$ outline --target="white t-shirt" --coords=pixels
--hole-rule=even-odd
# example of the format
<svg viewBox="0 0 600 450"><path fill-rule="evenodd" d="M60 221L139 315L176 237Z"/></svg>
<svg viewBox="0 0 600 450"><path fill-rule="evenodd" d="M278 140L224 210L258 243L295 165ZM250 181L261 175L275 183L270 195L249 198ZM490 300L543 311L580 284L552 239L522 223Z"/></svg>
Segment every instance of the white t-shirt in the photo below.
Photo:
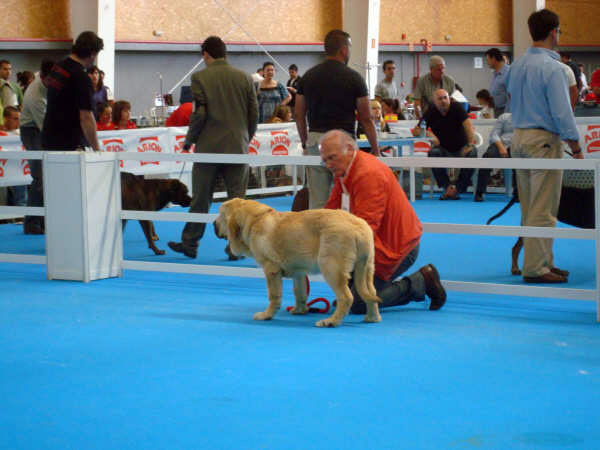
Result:
<svg viewBox="0 0 600 450"><path fill-rule="evenodd" d="M568 86L569 88L577 84L574 72L573 71L569 66L561 62L562 65L568 80Z"/></svg>

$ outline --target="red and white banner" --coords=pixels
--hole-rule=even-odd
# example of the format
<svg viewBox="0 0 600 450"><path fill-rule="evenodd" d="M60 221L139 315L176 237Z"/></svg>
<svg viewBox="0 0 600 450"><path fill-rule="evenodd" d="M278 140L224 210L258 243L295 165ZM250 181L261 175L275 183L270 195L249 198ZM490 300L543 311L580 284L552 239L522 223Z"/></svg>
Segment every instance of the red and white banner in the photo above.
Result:
<svg viewBox="0 0 600 450"><path fill-rule="evenodd" d="M30 168L27 159L17 160L19 159L4 159L0 158L0 186L22 185L31 183L32 179L30 175ZM25 151L19 136L17 135L10 135L8 136L0 136L0 153L3 151Z"/></svg>
<svg viewBox="0 0 600 450"><path fill-rule="evenodd" d="M147 128L124 130L114 130L97 132L101 150L111 152L136 152L148 155L148 160L141 161L125 160L120 161L121 170L133 173L138 175L165 174L172 172L180 172L183 166L183 161L158 161L152 158L152 154L165 153L182 153L187 127L173 127L169 128ZM259 125L258 129L249 146L249 154L272 155L302 155L300 143L294 123ZM32 181L29 172L29 167L26 160L4 160L0 158L0 186L9 186L13 184L28 184ZM0 136L0 151L24 151L19 135L15 136ZM191 163L184 166L185 171L191 171L192 167Z"/></svg>

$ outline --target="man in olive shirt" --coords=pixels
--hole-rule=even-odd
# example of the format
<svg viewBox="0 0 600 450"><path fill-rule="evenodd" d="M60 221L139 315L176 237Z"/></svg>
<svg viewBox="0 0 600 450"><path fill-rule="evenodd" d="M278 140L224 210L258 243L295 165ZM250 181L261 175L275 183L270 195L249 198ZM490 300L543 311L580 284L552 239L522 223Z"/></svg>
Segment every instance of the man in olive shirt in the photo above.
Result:
<svg viewBox="0 0 600 450"><path fill-rule="evenodd" d="M258 106L256 94L251 76L242 71L231 66L226 59L227 52L225 44L219 37L211 36L204 41L201 50L207 67L193 75L191 87L194 98L194 108L184 146L184 150L188 150L195 143L194 153L247 154L250 140L255 134L258 120ZM189 212L194 213L208 213L212 200L218 173L222 174L225 182L229 198L245 196L249 170L247 164L228 164L194 163L192 173L193 196ZM168 242L169 248L191 258L196 258L198 243L205 231L206 223L187 222L183 230L180 242ZM230 253L230 259L234 258Z"/></svg>
<svg viewBox="0 0 600 450"><path fill-rule="evenodd" d="M414 99L415 112L419 120L433 103L434 93L439 89L444 89L449 95L453 94L456 88L456 84L453 78L445 74L446 65L444 59L440 56L434 55L429 59L430 73L424 75L418 79L416 88L413 95Z"/></svg>

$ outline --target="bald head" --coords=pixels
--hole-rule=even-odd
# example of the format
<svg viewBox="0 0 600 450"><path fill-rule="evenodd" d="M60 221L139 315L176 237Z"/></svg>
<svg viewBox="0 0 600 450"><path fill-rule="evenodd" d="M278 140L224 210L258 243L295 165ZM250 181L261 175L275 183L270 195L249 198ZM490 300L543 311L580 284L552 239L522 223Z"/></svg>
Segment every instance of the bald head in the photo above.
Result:
<svg viewBox="0 0 600 450"><path fill-rule="evenodd" d="M351 162L354 156L354 152L358 149L356 142L349 134L341 130L331 130L323 135L320 141L319 149L323 163L328 169L332 171L335 176L343 176Z"/></svg>
<svg viewBox="0 0 600 450"><path fill-rule="evenodd" d="M435 106L442 115L444 115L448 112L450 105L450 99L449 95L447 91L443 89L439 89L434 92L433 97L433 102Z"/></svg>

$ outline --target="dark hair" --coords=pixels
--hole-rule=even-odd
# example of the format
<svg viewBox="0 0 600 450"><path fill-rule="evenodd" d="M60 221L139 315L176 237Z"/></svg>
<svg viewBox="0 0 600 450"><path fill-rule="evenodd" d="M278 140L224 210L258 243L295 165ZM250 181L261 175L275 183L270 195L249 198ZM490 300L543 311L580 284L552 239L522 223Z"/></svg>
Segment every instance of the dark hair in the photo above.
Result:
<svg viewBox="0 0 600 450"><path fill-rule="evenodd" d="M494 108L495 106L494 100L490 93L487 89L481 89L483 90L479 90L476 94L476 98L480 98L486 101L490 107Z"/></svg>
<svg viewBox="0 0 600 450"><path fill-rule="evenodd" d="M11 114L15 112L19 113L19 109L13 106L6 106L4 109L3 113L3 117L6 118L8 118Z"/></svg>
<svg viewBox="0 0 600 450"><path fill-rule="evenodd" d="M131 105L128 101L122 100L118 100L120 101L115 102L113 106L112 117L112 122L116 125L114 126L118 126L121 119L122 111L125 110L131 110Z"/></svg>
<svg viewBox="0 0 600 450"><path fill-rule="evenodd" d="M489 48L485 53L485 55L498 61L503 61L503 56L501 51L497 48Z"/></svg>
<svg viewBox="0 0 600 450"><path fill-rule="evenodd" d="M97 34L92 31L83 31L77 38L73 46L72 47L71 52L80 58L87 58L93 55L97 55L104 47L103 41Z"/></svg>
<svg viewBox="0 0 600 450"><path fill-rule="evenodd" d="M201 52L207 52L212 58L216 59L225 58L227 53L226 46L220 37L214 36L209 36L201 45Z"/></svg>
<svg viewBox="0 0 600 450"><path fill-rule="evenodd" d="M329 31L325 37L324 43L324 47L326 55L331 56L335 56L342 47L347 46L349 42L350 36L347 32L337 29Z"/></svg>
<svg viewBox="0 0 600 450"><path fill-rule="evenodd" d="M532 37L533 41L541 41L547 38L552 30L559 27L559 18L557 14L547 9L542 9L531 14L528 19L528 25L531 37Z"/></svg>
<svg viewBox="0 0 600 450"><path fill-rule="evenodd" d="M25 71L21 72L17 72L17 82L21 85L25 87L34 79L34 75L33 72L29 71Z"/></svg>
<svg viewBox="0 0 600 450"><path fill-rule="evenodd" d="M273 66L274 68L274 63L270 61L266 61L267 62L264 62L262 67L263 71L267 66Z"/></svg>
<svg viewBox="0 0 600 450"><path fill-rule="evenodd" d="M291 64L288 69L289 70L299 71L298 70L298 68L296 64Z"/></svg>
<svg viewBox="0 0 600 450"><path fill-rule="evenodd" d="M393 60L386 60L385 62L384 60L383 66L383 70L385 71L387 67L387 65L391 64L395 64Z"/></svg>
<svg viewBox="0 0 600 450"><path fill-rule="evenodd" d="M381 100L381 103L384 104L390 108L395 112L401 111L400 110L400 103L397 99L385 98Z"/></svg>
<svg viewBox="0 0 600 450"><path fill-rule="evenodd" d="M41 63L40 68L40 77L42 78L48 76L52 70L52 69L54 65L55 64L53 60L48 59L44 59Z"/></svg>
<svg viewBox="0 0 600 450"><path fill-rule="evenodd" d="M99 68L95 65L93 65L87 68L87 73L88 75L93 73L96 72L100 73L100 72ZM103 87L103 82L101 78L99 76L98 79L97 85L95 89L95 91L100 91Z"/></svg>
<svg viewBox="0 0 600 450"><path fill-rule="evenodd" d="M568 60L572 59L571 58L571 54L570 52L560 51L559 54L561 57L565 57Z"/></svg>
<svg viewBox="0 0 600 450"><path fill-rule="evenodd" d="M110 107L110 104L108 103L101 102L97 104L96 111L96 115L98 118L99 119L102 114L107 107Z"/></svg>
<svg viewBox="0 0 600 450"><path fill-rule="evenodd" d="M3 59L1 60L0 61L0 67L5 64L11 64L10 61Z"/></svg>

